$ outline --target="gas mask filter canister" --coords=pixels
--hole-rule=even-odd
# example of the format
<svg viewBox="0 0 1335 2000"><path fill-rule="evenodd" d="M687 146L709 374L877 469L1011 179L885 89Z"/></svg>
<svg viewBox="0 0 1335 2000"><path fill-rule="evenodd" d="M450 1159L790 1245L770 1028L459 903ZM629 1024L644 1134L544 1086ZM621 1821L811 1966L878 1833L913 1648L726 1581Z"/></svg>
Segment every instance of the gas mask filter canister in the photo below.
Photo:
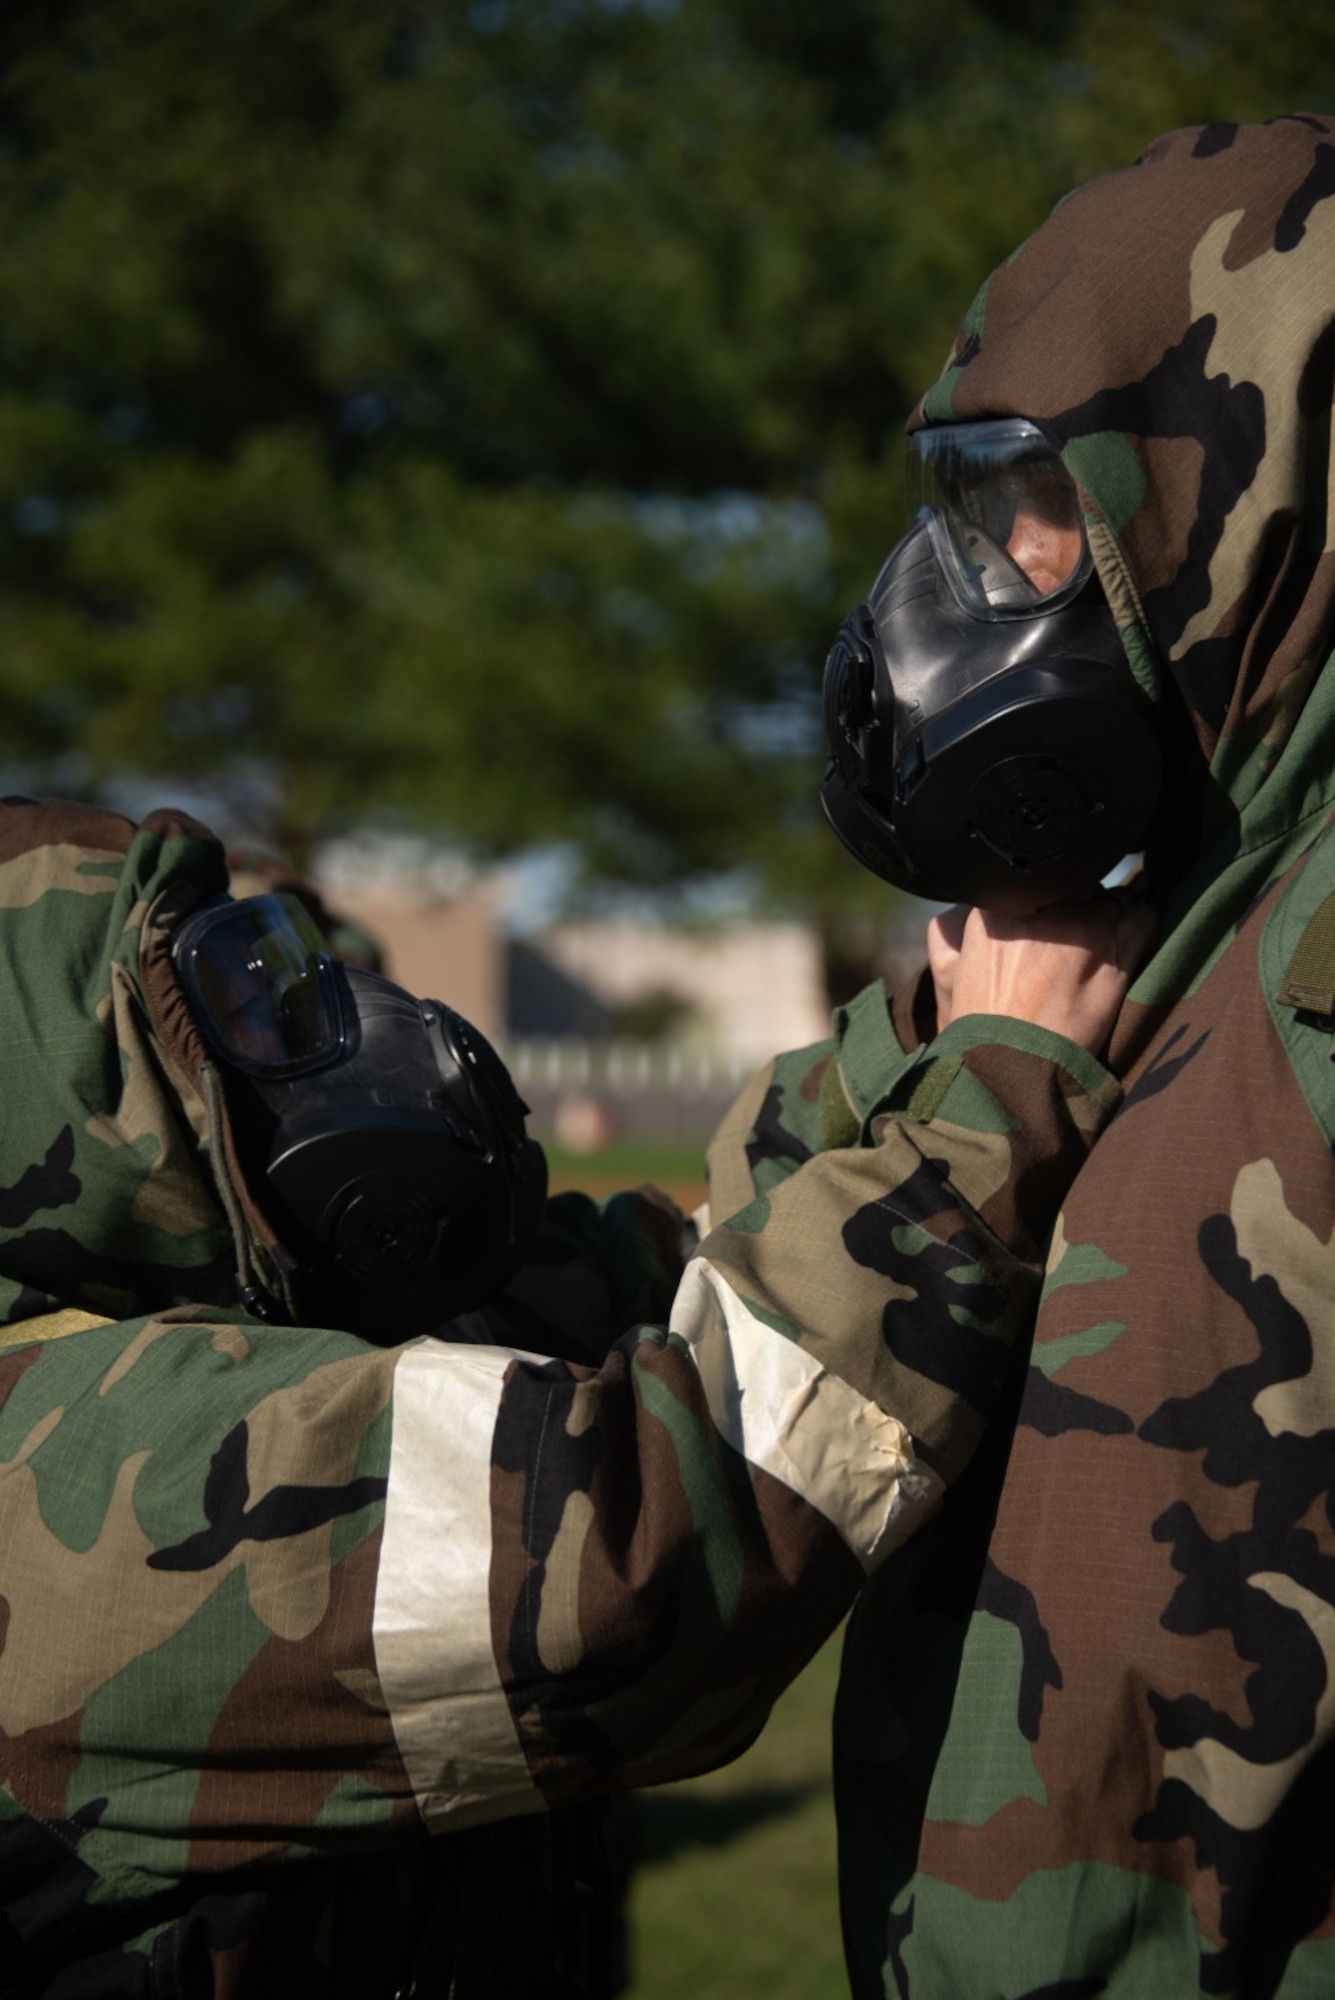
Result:
<svg viewBox="0 0 1335 2000"><path fill-rule="evenodd" d="M1154 710L1137 687L1093 571L1074 483L1041 430L1023 419L924 430L910 440L911 472L921 504L913 526L888 557L865 602L844 622L827 659L823 689L828 768L821 796L826 817L855 858L896 886L928 898L1019 914L1093 889L1117 862L1140 845L1158 799L1163 768Z"/></svg>

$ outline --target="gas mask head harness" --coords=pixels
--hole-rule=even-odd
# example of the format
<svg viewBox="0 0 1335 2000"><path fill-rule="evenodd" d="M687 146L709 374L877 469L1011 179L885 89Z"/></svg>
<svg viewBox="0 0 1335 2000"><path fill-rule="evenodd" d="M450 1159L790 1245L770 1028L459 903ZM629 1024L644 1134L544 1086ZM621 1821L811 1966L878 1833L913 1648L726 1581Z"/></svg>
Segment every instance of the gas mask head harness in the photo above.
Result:
<svg viewBox="0 0 1335 2000"><path fill-rule="evenodd" d="M547 1186L543 1150L525 1135L525 1107L499 1057L480 1033L439 1001L420 1001L380 975L334 961L316 924L299 900L282 893L209 903L180 923L173 938L171 957L203 1041L228 1074L228 1100L244 1172L297 1268L289 1283L302 1318L377 1338L403 1338L488 1301L510 1278L540 1220Z"/></svg>
<svg viewBox="0 0 1335 2000"><path fill-rule="evenodd" d="M821 804L836 833L858 860L896 886L928 898L1019 914L1092 889L1124 856L1140 847L1161 790L1162 761L1155 711L1137 687L1093 570L1075 484L1042 430L1025 419L1009 418L923 430L909 439L910 485L919 504L914 524L887 559L867 598L842 625L825 665L824 710L828 763Z"/></svg>

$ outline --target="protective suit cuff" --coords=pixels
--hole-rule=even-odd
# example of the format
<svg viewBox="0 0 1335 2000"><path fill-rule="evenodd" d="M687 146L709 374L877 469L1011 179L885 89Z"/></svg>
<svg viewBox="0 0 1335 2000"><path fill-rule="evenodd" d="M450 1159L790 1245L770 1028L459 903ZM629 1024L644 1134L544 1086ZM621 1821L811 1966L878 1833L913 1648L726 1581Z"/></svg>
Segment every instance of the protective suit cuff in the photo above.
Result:
<svg viewBox="0 0 1335 2000"><path fill-rule="evenodd" d="M1008 1051L1053 1066L1067 1080L1062 1094L1069 1099L1074 1093L1089 1099L1089 1120L1100 1128L1122 1097L1119 1082L1097 1057L1060 1033L1007 1016L972 1014L951 1023L934 1040L916 1052L881 1095L864 1121L863 1143L874 1143L873 1122L888 1117L910 1123L926 1123L939 1118L979 1131L1006 1131L1015 1121L982 1078L993 1066L987 1059L992 1051Z"/></svg>

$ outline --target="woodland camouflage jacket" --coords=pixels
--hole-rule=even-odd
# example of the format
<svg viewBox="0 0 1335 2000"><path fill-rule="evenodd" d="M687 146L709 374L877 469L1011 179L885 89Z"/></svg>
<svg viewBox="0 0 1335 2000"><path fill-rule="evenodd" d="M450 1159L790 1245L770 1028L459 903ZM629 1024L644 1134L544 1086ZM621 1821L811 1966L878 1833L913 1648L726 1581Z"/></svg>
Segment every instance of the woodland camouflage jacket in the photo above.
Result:
<svg viewBox="0 0 1335 2000"><path fill-rule="evenodd" d="M1074 1179L1026 1153L1052 1112L1041 1090L1019 1105L1019 1126L971 1114L972 1216L959 1211L962 1071L988 1077L1035 1045L1028 1030L977 1016L938 1037L929 984L887 1005L876 987L838 1015L833 1043L782 1058L741 1099L711 1150L711 1190L725 1208L760 1189L773 1201L824 1147L882 1138L887 1107L919 1118L919 1214L934 1214L930 1265L894 1226L859 1241L890 1293L881 1331L886 1353L949 1404L986 1382L1000 1409L975 1459L926 1531L879 1571L850 1623L835 1729L845 1941L857 2000L1175 2000L1187 1994L1312 2000L1335 1993L1335 826L1335 506L1331 446L1335 337L1335 124L1299 118L1170 134L1131 168L1077 191L983 289L918 422L1022 414L1046 425L1083 489L1094 556L1134 668L1176 741L1170 820L1150 874L1161 913L1158 948L1124 1004L1102 1075L1117 1109ZM1047 1264L1038 1311L986 1262L1020 1204ZM942 1344L934 1316L945 1304L957 1331Z"/></svg>
<svg viewBox="0 0 1335 2000"><path fill-rule="evenodd" d="M910 1536L969 1460L1004 1381L1007 1348L1031 1316L1050 1207L1083 1161L1119 1091L1099 1065L1053 1036L1019 1036L1001 1050L957 1033L927 1155L912 1095L892 1096L868 1143L827 1150L710 1235L683 1273L653 1204L560 1202L521 1289L489 1318L381 1349L339 1332L265 1324L228 1305L235 1273L272 1280L275 1244L233 1164L220 1089L176 988L166 941L182 913L226 883L217 842L181 815L155 814L138 829L114 815L48 801L0 803L0 1651L0 1992L29 1995L525 1995L546 1989L520 1888L542 1856L532 1836L570 1803L698 1770L736 1754L875 1568ZM881 1332L913 1300L915 1335L899 1350Z"/></svg>

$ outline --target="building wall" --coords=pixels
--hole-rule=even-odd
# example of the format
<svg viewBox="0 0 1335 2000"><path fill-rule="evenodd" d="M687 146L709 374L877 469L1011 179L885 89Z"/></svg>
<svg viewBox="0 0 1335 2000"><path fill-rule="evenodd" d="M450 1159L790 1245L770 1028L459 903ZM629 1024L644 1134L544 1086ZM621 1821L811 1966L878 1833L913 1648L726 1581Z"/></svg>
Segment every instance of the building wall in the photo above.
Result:
<svg viewBox="0 0 1335 2000"><path fill-rule="evenodd" d="M749 924L697 932L615 921L565 924L523 941L509 941L500 926L496 901L485 886L450 896L432 895L388 878L367 884L338 880L320 884L333 910L369 931L382 948L385 973L416 994L445 1000L499 1043L516 1036L601 1038L613 1025L616 1008L661 988L677 993L693 1010L686 1039L732 1063L751 1069L778 1051L817 1040L828 1031L829 1011L816 933L799 923Z"/></svg>
<svg viewBox="0 0 1335 2000"><path fill-rule="evenodd" d="M604 922L562 925L532 941L554 965L611 1009L659 988L670 989L692 1004L698 1016L697 1038L751 1067L781 1050L815 1041L828 1032L829 1015L819 943L815 933L799 923L751 924L698 932Z"/></svg>
<svg viewBox="0 0 1335 2000"><path fill-rule="evenodd" d="M503 1034L505 1023L505 942L499 931L492 899L486 891L468 891L449 898L415 893L410 885L379 882L369 886L338 881L321 886L333 910L368 930L382 948L384 973L417 996L445 1001L494 1040Z"/></svg>

